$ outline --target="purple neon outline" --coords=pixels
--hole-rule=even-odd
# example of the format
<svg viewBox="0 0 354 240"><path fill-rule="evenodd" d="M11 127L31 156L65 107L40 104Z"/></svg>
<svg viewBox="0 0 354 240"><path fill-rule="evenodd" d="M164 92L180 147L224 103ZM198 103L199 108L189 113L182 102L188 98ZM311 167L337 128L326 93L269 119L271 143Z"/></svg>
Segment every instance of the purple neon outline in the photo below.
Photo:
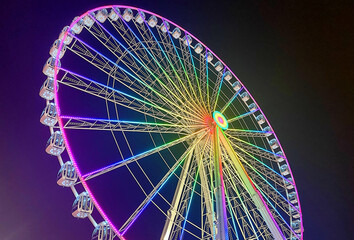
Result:
<svg viewBox="0 0 354 240"><path fill-rule="evenodd" d="M85 189L89 194L93 201L97 209L106 222L107 221L119 238L125 240L125 239L112 223L94 197L88 186L82 177L81 173L78 167L72 152L71 151L63 126L60 116L60 111L58 98L57 85L57 75L58 71L57 66L59 59L58 57L63 46L63 43L72 27L81 19L89 13L103 9L112 8L116 7L125 9L129 8L133 10L140 11L153 15L159 18L164 21L166 21L192 37L204 46L207 52L211 52L232 74L240 83L251 98L253 102L260 106L253 97L242 82L226 64L211 50L201 41L196 37L192 34L183 28L171 21L159 15L149 11L135 7L124 5L107 5L92 9L87 11L83 14L79 16L76 20L71 23L68 29L59 45L57 55L55 59L54 74L54 100L56 104L56 108L58 115L58 121L60 129L62 133L68 154L73 163L75 168L78 173L80 181ZM279 140L274 131L274 136L278 143L280 149L283 153L284 159L286 162L290 171L290 175L292 179L293 185L295 189L298 201L298 208L300 216L301 222L301 240L303 239L303 221L300 200L294 177L293 176L288 160ZM274 129L270 124L266 116L260 108L258 110L262 113L269 127L274 130ZM272 217L274 216L269 212Z"/></svg>

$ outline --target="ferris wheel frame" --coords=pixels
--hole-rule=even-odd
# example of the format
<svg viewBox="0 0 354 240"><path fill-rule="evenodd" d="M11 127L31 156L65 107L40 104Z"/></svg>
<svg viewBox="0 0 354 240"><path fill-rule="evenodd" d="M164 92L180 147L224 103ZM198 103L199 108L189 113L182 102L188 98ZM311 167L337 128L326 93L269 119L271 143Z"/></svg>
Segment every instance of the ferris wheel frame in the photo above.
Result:
<svg viewBox="0 0 354 240"><path fill-rule="evenodd" d="M66 135L63 120L60 114L60 109L58 93L58 83L57 76L60 65L60 60L62 51L65 47L64 41L60 41L54 64L54 99L58 122L64 141L66 150L74 166L81 184L92 200L95 207L103 218L113 230L118 238L122 240L125 239L122 234L114 225L105 213L96 199L86 182L87 178L80 171L73 153L71 150L69 141ZM215 57L234 78L241 84L243 91L247 92L249 97L256 106L260 106L258 104L243 84L226 64L212 51L203 43L201 41L186 30L173 22L157 14L139 8L122 5L109 5L96 8L88 11L75 19L71 24L68 29L62 37L63 40L67 39L70 30L81 20L90 13L99 11L99 10L112 8L131 9L139 13L142 12L150 15L162 20L163 23L166 22L172 26L179 28L187 36L189 36L203 47L206 51L211 53L213 57ZM232 160L236 163L240 161L235 153L233 155L233 147L229 145L226 139L216 126L216 132L219 133L214 136L220 135L221 136L220 140L231 156ZM296 193L297 194L296 184L289 164L282 147L275 133L273 132L274 139L283 155L283 157L289 169L289 173ZM214 111L214 116L220 113L220 122L214 117L216 123L221 129L226 130L228 126L222 125L226 120L220 112ZM303 224L299 196L296 195L298 202L298 207L301 217L301 224L300 237L297 239L303 239ZM268 206L261 197L256 197L262 195L255 190L256 201L261 205ZM264 210L264 215L269 217L268 222L275 222L267 206ZM275 224L271 230L276 239L284 239L284 236L280 235L276 235L277 231ZM264 118L264 120L271 129L273 129L260 107L256 108ZM93 225L98 225L90 214L89 218ZM80 195L76 192L75 186L71 186L72 190L76 196ZM61 166L64 163L59 153L58 158ZM51 135L55 133L53 126L50 126ZM242 175L247 183L247 173ZM250 181L250 191L255 188ZM240 162L239 171L242 172L242 165ZM227 235L227 228L226 231L220 234ZM215 161L218 162L218 157L215 157ZM46 104L50 104L49 99ZM236 119L230 119L229 122ZM225 225L225 222L219 226ZM278 233L281 232L278 228ZM219 140L215 140L217 143Z"/></svg>

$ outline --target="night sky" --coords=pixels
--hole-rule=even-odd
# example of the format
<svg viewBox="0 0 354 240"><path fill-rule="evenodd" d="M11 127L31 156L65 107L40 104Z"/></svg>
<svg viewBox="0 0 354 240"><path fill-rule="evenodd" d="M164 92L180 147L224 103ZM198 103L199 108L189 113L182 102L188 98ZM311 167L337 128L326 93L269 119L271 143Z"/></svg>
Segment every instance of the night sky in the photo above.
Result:
<svg viewBox="0 0 354 240"><path fill-rule="evenodd" d="M260 105L276 132L286 153L296 181L302 207L305 232L304 239L350 239L353 225L354 204L353 157L353 84L349 84L353 78L353 19L351 15L354 5L347 1L212 1L75 1L14 1L2 5L0 11L1 44L0 49L1 56L0 131L0 240L71 239L90 239L93 228L88 220L77 220L71 216L71 207L74 197L70 190L59 187L56 183L56 175L59 168L58 161L45 153L44 149L50 131L38 121L45 102L38 94L41 85L45 79L42 68L49 55L50 46L57 37L63 26L70 24L72 19L88 10L99 6L111 4L131 5L154 12L173 21L188 30L213 50L228 65L247 87Z"/></svg>

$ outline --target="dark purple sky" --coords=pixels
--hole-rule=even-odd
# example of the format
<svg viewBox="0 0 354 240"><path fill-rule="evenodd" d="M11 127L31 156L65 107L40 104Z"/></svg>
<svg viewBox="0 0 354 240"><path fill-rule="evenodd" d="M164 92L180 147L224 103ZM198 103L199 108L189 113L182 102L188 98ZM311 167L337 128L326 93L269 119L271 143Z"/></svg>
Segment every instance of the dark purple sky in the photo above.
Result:
<svg viewBox="0 0 354 240"><path fill-rule="evenodd" d="M39 119L44 103L37 93L45 78L41 72L50 47L62 28L70 23L72 18L92 8L112 3L136 6L159 14L175 22L190 31L221 57L246 85L260 105L275 129L288 157L297 185L301 201L305 231L305 239L350 239L353 223L353 123L353 83L353 58L353 19L350 14L354 6L347 1L269 1L118 1L14 1L2 4L0 12L1 52L0 135L0 240L29 240L90 239L92 227L88 220L78 220L71 217L72 194L69 190L58 187L55 180L59 165L56 159L48 156L43 150L49 134L48 129L40 124Z"/></svg>

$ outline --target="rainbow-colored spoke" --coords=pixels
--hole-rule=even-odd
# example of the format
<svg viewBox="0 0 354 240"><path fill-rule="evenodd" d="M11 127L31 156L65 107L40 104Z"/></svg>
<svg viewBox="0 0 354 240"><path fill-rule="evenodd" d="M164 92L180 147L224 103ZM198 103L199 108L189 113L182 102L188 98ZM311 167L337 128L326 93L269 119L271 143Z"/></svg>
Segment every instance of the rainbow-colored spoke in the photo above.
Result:
<svg viewBox="0 0 354 240"><path fill-rule="evenodd" d="M201 125L189 126L184 126L176 124L161 123L149 122L142 122L119 120L106 119L94 118L76 117L70 116L64 116L60 115L63 120L63 124L65 129L89 130L112 131L122 131L144 133L156 133L167 134L165 133L173 134L177 134L186 135L194 131L192 130L197 129L201 127Z"/></svg>
<svg viewBox="0 0 354 240"><path fill-rule="evenodd" d="M123 236L146 208L153 200L155 196L159 194L159 192L168 181L175 173L178 168L181 167L187 156L191 154L194 149L194 145L189 147L182 155L162 178L159 182L159 183L155 185L153 189L150 193L146 195L146 197L141 203L137 209L134 212L126 221L119 230L122 234Z"/></svg>
<svg viewBox="0 0 354 240"><path fill-rule="evenodd" d="M250 138L255 137L268 137L272 134L274 134L274 132L272 131L262 131L258 130L240 129L236 129L228 128L228 134L237 138L242 137L246 137Z"/></svg>
<svg viewBox="0 0 354 240"><path fill-rule="evenodd" d="M196 135L202 132L202 130L200 130L196 132L184 137L175 140L144 152L133 156L129 158L119 161L108 166L102 167L102 168L89 173L83 175L84 179L87 180L94 178L101 175L112 171L126 165L137 161L141 159L169 148L193 138Z"/></svg>
<svg viewBox="0 0 354 240"><path fill-rule="evenodd" d="M90 55L95 57L96 59L99 55L100 61L105 61L105 65L101 67L97 65L94 65L103 71L106 69L108 64L113 65L110 69L114 67L125 73L127 76L133 79L138 82L144 86L159 97L164 101L170 104L181 112L194 117L196 113L191 113L191 112L184 109L176 102L171 100L171 98L168 98L160 93L160 92L153 88L148 84L146 84L143 80L139 78L134 74L128 71L124 68L118 65L107 57L94 48L77 37L73 36L81 45L80 49L85 48L86 50L85 55L90 50L94 52L90 54ZM154 74L153 76L153 77L172 94L179 102L179 103L183 103L183 101L174 93L165 86L160 79L158 79ZM92 60L87 60L92 64ZM77 51L74 53L78 53ZM107 74L110 72L106 72ZM150 73L152 73L151 70ZM69 48L72 49L74 48ZM135 58L133 55L132 56Z"/></svg>
<svg viewBox="0 0 354 240"><path fill-rule="evenodd" d="M239 95L240 93L243 89L243 87L241 87L230 99L222 108L220 111L221 113L225 113L224 112L233 102Z"/></svg>
<svg viewBox="0 0 354 240"><path fill-rule="evenodd" d="M122 21L120 27L124 27L128 31L138 40L140 45L143 47L143 51L150 57L157 66L159 71L163 72L163 78L167 79L170 84L169 86L156 76L156 74L152 71L150 69L147 65L144 64L144 61L140 55L135 50L135 55L126 48L125 49L139 64L143 66L146 71L155 78L160 85L161 85L164 90L166 90L171 97L178 99L179 103L190 104L183 92L179 89L166 71L166 66L163 66L162 63L162 56L157 56L153 52L151 46L147 48L147 43L153 43L159 46L157 39L144 39L139 38L139 37L125 21ZM142 38L145 36L148 31L140 31L138 25L135 25L137 28ZM133 47L130 41L126 39L126 42L131 49ZM159 47L165 57L166 57L165 53L161 47ZM179 92L181 94L176 96L176 93L172 89ZM118 24L112 22L113 25ZM126 35L121 34L122 37ZM155 37L154 35L151 36ZM172 88L171 86L172 83ZM192 106L187 106L190 107ZM168 58L167 59L168 62Z"/></svg>
<svg viewBox="0 0 354 240"><path fill-rule="evenodd" d="M256 110L252 110L248 112L242 114L232 118L228 120L229 123L233 123L232 122L240 120L246 117L250 116L256 112L257 111L259 110L257 108Z"/></svg>

